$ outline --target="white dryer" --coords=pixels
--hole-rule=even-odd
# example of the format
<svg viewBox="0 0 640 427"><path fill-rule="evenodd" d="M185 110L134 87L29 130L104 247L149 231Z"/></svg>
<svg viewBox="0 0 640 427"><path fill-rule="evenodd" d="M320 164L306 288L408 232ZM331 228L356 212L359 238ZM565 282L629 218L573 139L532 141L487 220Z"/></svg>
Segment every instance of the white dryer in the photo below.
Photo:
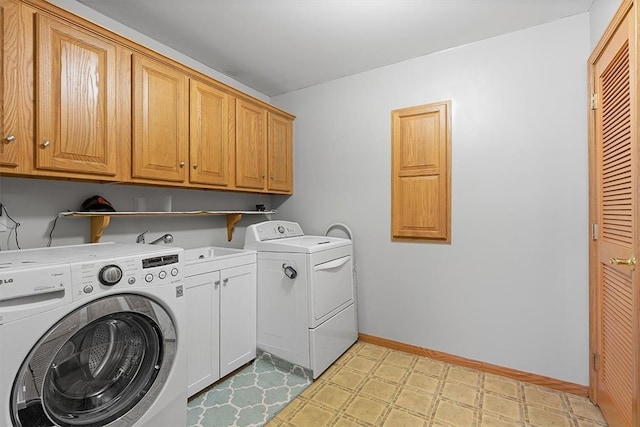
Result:
<svg viewBox="0 0 640 427"><path fill-rule="evenodd" d="M186 422L186 343L184 325L186 310L183 288L182 248L133 244L95 244L0 252L0 426L183 426Z"/></svg>
<svg viewBox="0 0 640 427"><path fill-rule="evenodd" d="M257 347L290 362L311 370L314 380L357 340L357 325L353 276L353 248L350 239L321 236L306 236L298 223L285 221L267 221L247 227L244 249L257 250Z"/></svg>

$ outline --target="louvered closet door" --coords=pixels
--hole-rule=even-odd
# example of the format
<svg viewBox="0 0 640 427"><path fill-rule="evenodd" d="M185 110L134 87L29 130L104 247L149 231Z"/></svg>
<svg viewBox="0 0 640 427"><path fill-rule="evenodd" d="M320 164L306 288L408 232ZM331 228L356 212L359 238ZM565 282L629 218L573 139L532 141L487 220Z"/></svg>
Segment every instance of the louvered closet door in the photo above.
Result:
<svg viewBox="0 0 640 427"><path fill-rule="evenodd" d="M635 84L630 66L635 59L635 45L628 35L632 33L632 15L628 13L595 63L595 89L598 99L595 115L595 194L600 232L596 242L597 265L594 270L596 277L595 306L595 347L594 366L597 385L597 402L611 426L637 426L634 401L635 389L638 378L636 338L638 331L637 320L634 314L637 272L632 263L637 255L636 210L637 171L636 152L637 148L636 131L631 123L636 123L634 102L631 95Z"/></svg>

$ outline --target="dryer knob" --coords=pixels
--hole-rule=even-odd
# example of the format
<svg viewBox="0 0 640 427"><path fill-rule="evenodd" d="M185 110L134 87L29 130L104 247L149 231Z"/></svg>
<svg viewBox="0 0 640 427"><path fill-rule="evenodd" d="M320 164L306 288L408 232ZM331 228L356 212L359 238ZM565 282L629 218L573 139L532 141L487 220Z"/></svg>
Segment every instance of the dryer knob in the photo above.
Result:
<svg viewBox="0 0 640 427"><path fill-rule="evenodd" d="M123 275L122 271L120 267L116 265L107 265L101 269L98 275L98 280L104 285L109 286L113 286L117 284L121 279Z"/></svg>

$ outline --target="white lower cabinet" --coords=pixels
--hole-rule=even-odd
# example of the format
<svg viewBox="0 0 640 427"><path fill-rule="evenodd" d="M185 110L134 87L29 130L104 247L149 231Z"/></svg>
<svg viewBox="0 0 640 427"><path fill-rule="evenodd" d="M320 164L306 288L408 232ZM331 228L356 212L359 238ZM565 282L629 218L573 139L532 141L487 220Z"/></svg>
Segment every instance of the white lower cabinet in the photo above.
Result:
<svg viewBox="0 0 640 427"><path fill-rule="evenodd" d="M220 306L220 361L219 368L221 377L228 374L256 357L256 263L227 269L221 271Z"/></svg>
<svg viewBox="0 0 640 427"><path fill-rule="evenodd" d="M252 260L249 264L226 268L219 268L226 263L209 262L209 270L206 263L201 263L190 269L187 263L185 282L188 314L187 326L188 354L188 395L192 396L256 357L256 273L255 252L245 260Z"/></svg>

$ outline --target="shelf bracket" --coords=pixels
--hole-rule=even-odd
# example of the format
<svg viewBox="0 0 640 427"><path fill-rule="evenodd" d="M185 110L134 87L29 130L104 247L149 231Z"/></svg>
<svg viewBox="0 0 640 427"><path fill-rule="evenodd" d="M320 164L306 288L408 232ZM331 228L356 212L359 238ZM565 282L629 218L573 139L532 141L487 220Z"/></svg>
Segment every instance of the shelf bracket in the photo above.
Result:
<svg viewBox="0 0 640 427"><path fill-rule="evenodd" d="M100 240L105 230L109 226L111 216L105 215L103 216L94 216L90 217L90 235L91 243L98 243Z"/></svg>
<svg viewBox="0 0 640 427"><path fill-rule="evenodd" d="M242 216L242 214L237 213L233 213L231 214L227 214L226 216L227 228L227 233L228 241L232 241L233 232L236 224L241 220Z"/></svg>

